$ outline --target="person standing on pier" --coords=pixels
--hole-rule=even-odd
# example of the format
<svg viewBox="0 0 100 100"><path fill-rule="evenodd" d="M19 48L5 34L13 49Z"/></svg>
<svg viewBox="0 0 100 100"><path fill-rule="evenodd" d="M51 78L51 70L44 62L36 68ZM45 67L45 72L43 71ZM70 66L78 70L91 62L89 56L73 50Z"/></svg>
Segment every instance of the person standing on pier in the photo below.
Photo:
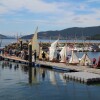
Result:
<svg viewBox="0 0 100 100"><path fill-rule="evenodd" d="M93 58L93 67L96 63L96 58Z"/></svg>
<svg viewBox="0 0 100 100"><path fill-rule="evenodd" d="M98 61L94 66L94 68L100 68L100 56Z"/></svg>
<svg viewBox="0 0 100 100"><path fill-rule="evenodd" d="M1 55L2 54L4 57L4 51L5 53L4 49L3 47Z"/></svg>
<svg viewBox="0 0 100 100"><path fill-rule="evenodd" d="M42 56L43 62L45 60L46 56L43 50Z"/></svg>
<svg viewBox="0 0 100 100"><path fill-rule="evenodd" d="M12 56L12 49L10 47L9 51L9 55Z"/></svg>
<svg viewBox="0 0 100 100"><path fill-rule="evenodd" d="M66 60L68 64L69 62L69 57L67 55Z"/></svg>
<svg viewBox="0 0 100 100"><path fill-rule="evenodd" d="M57 53L57 59L56 57L57 61L58 62L59 62L60 56L60 54L58 50Z"/></svg>
<svg viewBox="0 0 100 100"><path fill-rule="evenodd" d="M24 48L21 52L21 59L24 59L25 53Z"/></svg>

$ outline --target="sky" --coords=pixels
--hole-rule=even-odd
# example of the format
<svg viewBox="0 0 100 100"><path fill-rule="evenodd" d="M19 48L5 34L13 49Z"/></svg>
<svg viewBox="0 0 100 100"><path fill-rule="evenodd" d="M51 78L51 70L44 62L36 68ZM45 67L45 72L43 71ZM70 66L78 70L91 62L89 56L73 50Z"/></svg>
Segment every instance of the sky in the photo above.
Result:
<svg viewBox="0 0 100 100"><path fill-rule="evenodd" d="M38 29L39 33L41 31L58 30L61 30L66 28L75 27L84 27L99 26L100 24L100 0L0 0L0 34L12 36L17 34L20 35L25 35L34 34L36 28L38 25Z"/></svg>

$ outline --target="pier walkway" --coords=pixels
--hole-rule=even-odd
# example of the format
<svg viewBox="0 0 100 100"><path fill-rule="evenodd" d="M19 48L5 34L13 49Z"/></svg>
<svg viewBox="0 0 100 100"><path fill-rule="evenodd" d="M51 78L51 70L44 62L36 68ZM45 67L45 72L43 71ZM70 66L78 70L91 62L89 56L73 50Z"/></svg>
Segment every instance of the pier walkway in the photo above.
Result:
<svg viewBox="0 0 100 100"><path fill-rule="evenodd" d="M24 60L19 57L13 56L6 56L0 55L0 58L6 61L16 62L17 63L28 64L29 61L28 60Z"/></svg>
<svg viewBox="0 0 100 100"><path fill-rule="evenodd" d="M69 68L69 70L73 70L81 72L87 72L91 73L100 74L100 69L92 68L88 66L81 66L79 65L75 66L77 65L73 66L75 65L70 65L63 63L49 62L45 61L41 61L37 60L38 61L34 62L40 66L46 66L44 67L49 68L61 70L66 70L66 72ZM7 61L15 62L18 63L27 64L30 62L28 60L24 60L18 57L12 56L4 56L0 55L0 57Z"/></svg>
<svg viewBox="0 0 100 100"><path fill-rule="evenodd" d="M78 71L83 72L87 72L91 73L100 74L100 69L92 68L88 66L84 66L76 65L78 66L74 65L76 66L72 65L68 65L64 63L59 63L51 62L41 61L37 61L38 64L46 66L51 66L52 68L59 69L59 68L64 69L69 69Z"/></svg>

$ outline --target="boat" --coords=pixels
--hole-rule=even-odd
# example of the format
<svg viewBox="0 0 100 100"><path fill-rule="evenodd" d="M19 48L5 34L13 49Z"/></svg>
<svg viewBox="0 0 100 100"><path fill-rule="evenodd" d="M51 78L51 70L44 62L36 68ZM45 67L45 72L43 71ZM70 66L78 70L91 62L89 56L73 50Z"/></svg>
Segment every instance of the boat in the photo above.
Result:
<svg viewBox="0 0 100 100"><path fill-rule="evenodd" d="M61 61L60 62L66 63L66 59L67 55L66 50L67 52L66 44L60 52Z"/></svg>
<svg viewBox="0 0 100 100"><path fill-rule="evenodd" d="M38 57L39 55L39 43L37 38L38 28L38 26L34 34L34 35L31 40L32 47L32 51L36 50L37 54Z"/></svg>
<svg viewBox="0 0 100 100"><path fill-rule="evenodd" d="M0 37L0 47L2 47L2 39Z"/></svg>
<svg viewBox="0 0 100 100"><path fill-rule="evenodd" d="M72 49L71 59L70 57L69 64L75 65L79 64L79 60L77 56L76 55Z"/></svg>
<svg viewBox="0 0 100 100"><path fill-rule="evenodd" d="M89 65L92 63L92 62L88 55L86 54L88 53L84 53L84 54L81 59L80 61L80 65L84 66Z"/></svg>
<svg viewBox="0 0 100 100"><path fill-rule="evenodd" d="M57 57L57 45L59 40L56 40L56 41L52 43L49 49L49 60L51 61L55 61Z"/></svg>

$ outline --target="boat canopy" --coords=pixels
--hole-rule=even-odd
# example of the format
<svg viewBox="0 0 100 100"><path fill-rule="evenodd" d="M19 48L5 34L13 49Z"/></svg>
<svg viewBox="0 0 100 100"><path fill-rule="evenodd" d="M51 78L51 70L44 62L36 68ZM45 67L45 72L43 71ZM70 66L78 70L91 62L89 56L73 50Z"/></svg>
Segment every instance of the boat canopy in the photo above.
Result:
<svg viewBox="0 0 100 100"><path fill-rule="evenodd" d="M56 41L52 43L50 48L49 49L49 60L52 61L57 58L57 47L56 47L59 40L56 40Z"/></svg>
<svg viewBox="0 0 100 100"><path fill-rule="evenodd" d="M37 54L38 57L39 55L39 45L37 37L38 30L38 26L34 34L34 35L31 40L32 47L32 51L36 50Z"/></svg>
<svg viewBox="0 0 100 100"><path fill-rule="evenodd" d="M61 61L59 62L66 62L67 53L65 52L67 51L66 44L62 49L60 53Z"/></svg>
<svg viewBox="0 0 100 100"><path fill-rule="evenodd" d="M91 60L87 54L86 52L82 57L80 61L80 65L86 66L84 65L90 65L92 63Z"/></svg>
<svg viewBox="0 0 100 100"><path fill-rule="evenodd" d="M79 60L77 56L76 55L72 49L72 54L70 59L69 62L69 63L74 65L75 63L75 65L78 64L79 64Z"/></svg>

